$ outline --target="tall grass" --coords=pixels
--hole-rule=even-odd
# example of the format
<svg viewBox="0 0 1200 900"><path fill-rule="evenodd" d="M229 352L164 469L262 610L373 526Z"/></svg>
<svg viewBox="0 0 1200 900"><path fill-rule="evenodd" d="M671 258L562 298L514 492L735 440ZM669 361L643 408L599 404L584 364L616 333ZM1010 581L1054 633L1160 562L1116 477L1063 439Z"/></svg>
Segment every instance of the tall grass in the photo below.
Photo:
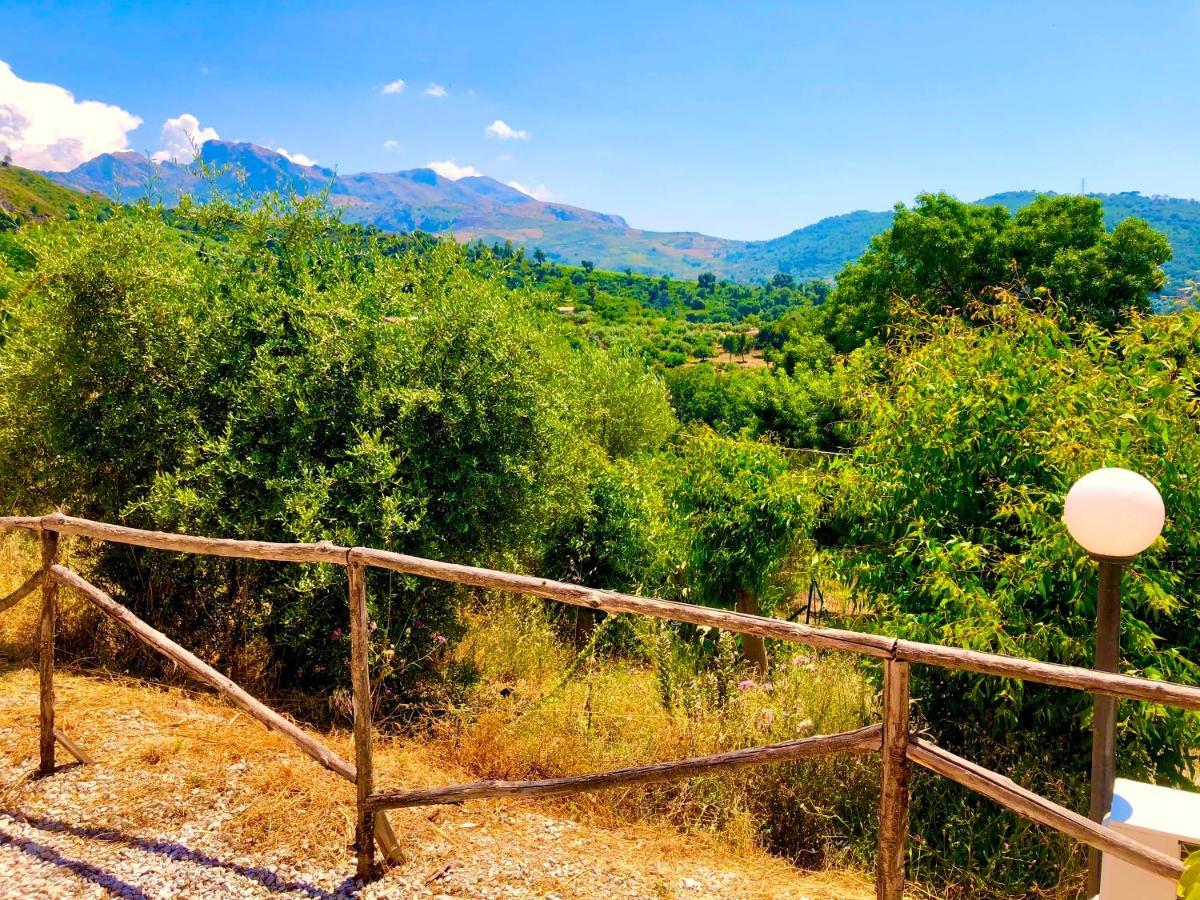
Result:
<svg viewBox="0 0 1200 900"><path fill-rule="evenodd" d="M450 714L434 725L433 735L457 761L476 777L518 779L567 775L733 749L860 727L877 717L875 693L853 659L804 653L787 646L774 646L771 678L760 684L745 669L735 636L678 629L660 621L608 619L594 644L577 655L559 638L551 610L541 601L496 596L466 614L467 634L454 650L454 662L471 682ZM736 846L760 845L810 867L868 859L873 850L879 767L874 758L831 758L808 762L777 765L661 785L636 787L579 795L566 801L574 813L595 821L664 820L684 829L715 832ZM605 653L604 633L624 632L622 654Z"/></svg>
<svg viewBox="0 0 1200 900"><path fill-rule="evenodd" d="M0 660L25 661L33 658L37 652L42 593L40 589L34 591L13 607L0 614ZM5 596L29 578L41 566L40 543L35 535L22 531L18 532L0 532L0 597ZM85 602L67 591L59 591L57 639L60 645L78 649L90 643L98 616ZM59 561L69 566L77 562L72 540L66 539L60 543Z"/></svg>

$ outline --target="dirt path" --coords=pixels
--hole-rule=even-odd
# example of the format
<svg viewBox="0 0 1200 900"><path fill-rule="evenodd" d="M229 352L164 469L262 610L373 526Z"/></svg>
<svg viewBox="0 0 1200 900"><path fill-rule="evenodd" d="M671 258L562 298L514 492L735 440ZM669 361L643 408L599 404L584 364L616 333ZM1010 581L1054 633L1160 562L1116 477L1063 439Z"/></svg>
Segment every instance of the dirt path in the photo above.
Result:
<svg viewBox="0 0 1200 900"><path fill-rule="evenodd" d="M288 744L214 699L132 682L60 672L57 689L61 725L98 760L97 766L74 766L60 749L60 769L49 779L31 779L36 762L37 675L26 668L0 671L0 883L6 896L171 898L186 897L528 897L551 898L590 897L787 897L814 900L852 900L873 896L865 877L852 873L804 873L756 851L736 854L708 840L657 827L600 828L571 821L548 806L475 803L438 809L394 811L390 816L410 859L364 889L353 882L352 792L346 784L295 753ZM377 784L400 786L460 781L462 774L414 742L382 742L377 752ZM352 756L346 734L328 737L339 752Z"/></svg>

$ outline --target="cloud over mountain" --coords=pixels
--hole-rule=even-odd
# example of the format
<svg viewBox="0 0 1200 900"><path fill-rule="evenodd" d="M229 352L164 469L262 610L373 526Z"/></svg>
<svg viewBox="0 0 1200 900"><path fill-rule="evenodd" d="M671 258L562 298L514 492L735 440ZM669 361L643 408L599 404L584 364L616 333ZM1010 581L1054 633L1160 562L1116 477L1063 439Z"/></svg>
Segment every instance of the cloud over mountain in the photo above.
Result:
<svg viewBox="0 0 1200 900"><path fill-rule="evenodd" d="M177 117L167 119L162 126L160 139L163 148L151 155L153 162L175 161L188 164L193 160L202 144L208 141L219 139L219 134L214 128L201 126L197 117L189 113L184 113Z"/></svg>
<svg viewBox="0 0 1200 900"><path fill-rule="evenodd" d="M0 155L9 154L18 165L50 171L67 171L100 154L120 151L129 148L129 133L141 125L143 120L118 106L91 100L78 101L70 91L56 84L27 81L17 76L6 62L0 60Z"/></svg>
<svg viewBox="0 0 1200 900"><path fill-rule="evenodd" d="M444 160L428 162L425 166L443 177L453 181L466 177L477 177L484 174L473 166L469 165L459 165L453 160Z"/></svg>
<svg viewBox="0 0 1200 900"><path fill-rule="evenodd" d="M539 201L549 201L553 199L553 194L544 184L540 184L535 187L531 188L515 180L511 180L505 183L511 187Z"/></svg>
<svg viewBox="0 0 1200 900"><path fill-rule="evenodd" d="M276 152L290 161L298 165L307 166L314 166L318 164L317 160L302 153L291 153L282 147L271 148Z"/></svg>

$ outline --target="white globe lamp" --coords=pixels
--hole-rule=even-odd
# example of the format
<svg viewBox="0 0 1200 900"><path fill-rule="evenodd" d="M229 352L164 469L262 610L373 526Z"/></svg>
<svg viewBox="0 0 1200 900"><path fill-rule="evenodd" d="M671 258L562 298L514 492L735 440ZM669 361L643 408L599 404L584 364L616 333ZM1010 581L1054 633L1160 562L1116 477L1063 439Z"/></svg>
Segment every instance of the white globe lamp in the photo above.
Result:
<svg viewBox="0 0 1200 900"><path fill-rule="evenodd" d="M1122 570L1141 552L1146 549L1159 537L1165 523L1165 507L1158 489L1144 476L1124 468L1102 468L1083 476L1071 488L1066 497L1063 516L1070 535L1100 564L1094 666L1098 671L1117 672L1120 658L1120 603ZM1096 693L1094 706L1090 817L1100 823L1111 807L1115 774L1115 699ZM1099 893L1101 856L1094 849L1089 852L1089 897Z"/></svg>
<svg viewBox="0 0 1200 900"><path fill-rule="evenodd" d="M1165 507L1157 488L1144 476L1124 468L1102 468L1085 475L1074 484L1067 495L1064 510L1064 519L1071 535L1093 557L1104 560L1128 560L1149 547L1161 533L1165 519Z"/></svg>

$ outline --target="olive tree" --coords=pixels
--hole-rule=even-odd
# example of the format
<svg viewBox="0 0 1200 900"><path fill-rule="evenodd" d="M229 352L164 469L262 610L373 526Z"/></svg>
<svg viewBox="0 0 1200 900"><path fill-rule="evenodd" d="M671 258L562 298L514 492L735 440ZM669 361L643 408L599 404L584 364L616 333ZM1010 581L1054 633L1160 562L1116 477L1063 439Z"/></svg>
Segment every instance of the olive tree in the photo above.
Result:
<svg viewBox="0 0 1200 900"><path fill-rule="evenodd" d="M812 529L819 510L817 494L805 477L790 468L784 452L772 444L719 436L707 428L690 432L683 443L677 463L672 499L687 550L689 599L705 604L729 607L751 614L771 613L784 592L781 583L787 564ZM745 657L764 673L769 665L762 637L743 635Z"/></svg>
<svg viewBox="0 0 1200 900"><path fill-rule="evenodd" d="M0 481L9 505L36 511L64 501L80 514L133 525L231 537L366 544L462 562L527 559L550 524L575 514L609 448L630 448L662 438L664 391L625 370L598 393L591 388L606 365L603 353L589 355L586 369L559 325L495 281L474 273L452 241L408 251L395 241L341 225L313 206L266 203L248 211L217 202L201 207L185 204L168 217L152 207L127 210L105 222L59 224L30 233L24 240L36 263L9 297L6 339L0 350ZM269 566L243 561L181 558L104 546L94 560L96 577L155 626L189 638L198 651L235 673L324 690L345 680L346 608L344 576L332 567ZM377 630L372 645L384 690L410 686L454 625L451 590L434 583L375 574L368 586ZM628 422L629 410L658 410L654 423Z"/></svg>

